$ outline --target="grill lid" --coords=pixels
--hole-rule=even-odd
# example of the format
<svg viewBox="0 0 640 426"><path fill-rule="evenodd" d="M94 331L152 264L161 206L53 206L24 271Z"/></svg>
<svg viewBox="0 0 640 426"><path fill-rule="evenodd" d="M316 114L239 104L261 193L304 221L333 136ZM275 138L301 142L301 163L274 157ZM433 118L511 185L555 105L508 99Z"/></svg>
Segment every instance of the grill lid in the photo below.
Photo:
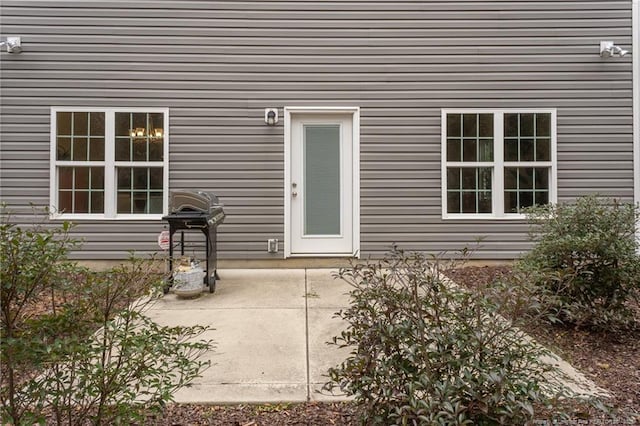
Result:
<svg viewBox="0 0 640 426"><path fill-rule="evenodd" d="M179 190L170 192L170 214L192 212L212 215L220 212L222 205L219 201L218 197L213 192L209 192L196 190Z"/></svg>

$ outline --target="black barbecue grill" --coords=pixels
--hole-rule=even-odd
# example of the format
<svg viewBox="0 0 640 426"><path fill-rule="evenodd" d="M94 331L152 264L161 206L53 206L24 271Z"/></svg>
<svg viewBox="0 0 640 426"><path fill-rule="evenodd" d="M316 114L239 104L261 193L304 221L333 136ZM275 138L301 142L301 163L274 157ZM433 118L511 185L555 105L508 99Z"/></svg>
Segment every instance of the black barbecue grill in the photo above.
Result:
<svg viewBox="0 0 640 426"><path fill-rule="evenodd" d="M224 221L225 215L223 206L213 192L181 190L182 191L172 191L170 195L170 213L162 218L169 223L169 270L173 272L174 252L175 245L180 248L180 255L184 257L185 247L185 231L200 231L205 237L206 269L206 274L204 278L204 284L208 286L210 293L214 293L216 280L220 278L217 273L217 227ZM180 241L174 245L174 234L180 230ZM165 293L170 289L167 285Z"/></svg>

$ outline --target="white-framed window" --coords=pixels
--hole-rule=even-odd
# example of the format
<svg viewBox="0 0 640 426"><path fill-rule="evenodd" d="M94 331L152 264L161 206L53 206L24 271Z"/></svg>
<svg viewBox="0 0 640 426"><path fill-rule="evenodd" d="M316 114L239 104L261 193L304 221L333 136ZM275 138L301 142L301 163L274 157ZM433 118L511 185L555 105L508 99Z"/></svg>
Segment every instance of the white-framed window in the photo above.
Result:
<svg viewBox="0 0 640 426"><path fill-rule="evenodd" d="M442 214L444 219L470 219L479 218L488 219L523 218L522 209L534 205L541 205L557 202L556 109L534 109L476 110L448 109L442 111Z"/></svg>
<svg viewBox="0 0 640 426"><path fill-rule="evenodd" d="M51 111L51 140L50 205L52 217L63 219L159 219L167 212L168 200L168 109L148 108L101 108L79 107L53 107Z"/></svg>

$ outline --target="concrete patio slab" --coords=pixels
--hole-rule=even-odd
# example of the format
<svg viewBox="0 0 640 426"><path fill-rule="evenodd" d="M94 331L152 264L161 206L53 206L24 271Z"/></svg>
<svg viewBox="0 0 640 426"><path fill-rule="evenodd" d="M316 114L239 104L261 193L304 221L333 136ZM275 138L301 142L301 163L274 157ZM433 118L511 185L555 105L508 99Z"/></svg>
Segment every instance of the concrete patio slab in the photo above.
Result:
<svg viewBox="0 0 640 426"><path fill-rule="evenodd" d="M248 269L228 270L219 271L221 278L213 295L206 292L196 299L180 299L172 294L165 295L147 314L163 325L205 325L215 328L202 337L216 341L217 348L205 356L213 365L190 387L179 391L175 396L177 402L222 404L231 403L265 403L346 400L344 395L334 396L318 392L327 379L325 375L328 369L339 364L349 354L348 350L326 344L346 326L341 320L334 317L335 312L348 306L350 285L333 277L334 269ZM585 377L566 363L561 365L571 375L580 378L580 391L598 393L599 389Z"/></svg>
<svg viewBox="0 0 640 426"><path fill-rule="evenodd" d="M342 279L333 277L337 270L333 269L313 269L307 271L307 303L309 308L334 308L336 311L349 305L349 298L348 294L352 287Z"/></svg>
<svg viewBox="0 0 640 426"><path fill-rule="evenodd" d="M158 309L209 309L232 308L305 308L305 270L287 270L247 269L249 270L229 270L219 271L220 278L217 282L215 294L210 294L206 289L199 297L192 299L182 299L171 293L159 301Z"/></svg>
<svg viewBox="0 0 640 426"><path fill-rule="evenodd" d="M328 343L335 336L339 335L341 331L345 328L345 323L339 318L334 317L335 310L326 308L309 310L308 315L308 337L309 378L310 384L324 384L327 380L326 374L329 368L334 367L341 363L349 355L349 350L345 348L340 348L335 345L329 345Z"/></svg>
<svg viewBox="0 0 640 426"><path fill-rule="evenodd" d="M240 384L232 383L230 384L195 384L189 387L179 390L175 395L175 401L179 403L208 404L231 404L250 403L250 404L296 402L307 402L307 384Z"/></svg>
<svg viewBox="0 0 640 426"><path fill-rule="evenodd" d="M306 367L305 309L212 309L195 311L183 310L171 310L169 316L162 316L159 311L152 311L150 316L161 324L177 323L183 325L210 325L216 329L203 334L202 339L212 339L217 347L201 359L211 361L211 366L202 377L195 381L194 386L223 387L229 390L235 385L253 385L235 387L233 398L242 399L268 398L260 395L259 389L270 390L274 388L304 388L304 395L299 397L306 397L307 372ZM214 402L231 402L228 396ZM243 396L241 390L251 390L250 394Z"/></svg>
<svg viewBox="0 0 640 426"><path fill-rule="evenodd" d="M328 344L334 336L338 336L345 327L345 323L339 318L335 317L336 308L315 308L308 311L308 349L309 391L309 399L313 401L338 401L345 400L345 395L331 395L326 391L322 391L322 387L328 380L327 373L329 369L338 365L345 360L349 353L349 349Z"/></svg>

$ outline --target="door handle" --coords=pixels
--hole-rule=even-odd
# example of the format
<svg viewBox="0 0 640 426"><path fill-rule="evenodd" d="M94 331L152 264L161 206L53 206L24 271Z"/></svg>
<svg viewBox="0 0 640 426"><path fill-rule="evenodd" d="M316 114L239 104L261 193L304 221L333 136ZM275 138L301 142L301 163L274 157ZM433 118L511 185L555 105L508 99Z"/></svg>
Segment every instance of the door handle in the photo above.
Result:
<svg viewBox="0 0 640 426"><path fill-rule="evenodd" d="M292 196L295 197L298 195L297 192L293 191L295 192L292 192Z"/></svg>

